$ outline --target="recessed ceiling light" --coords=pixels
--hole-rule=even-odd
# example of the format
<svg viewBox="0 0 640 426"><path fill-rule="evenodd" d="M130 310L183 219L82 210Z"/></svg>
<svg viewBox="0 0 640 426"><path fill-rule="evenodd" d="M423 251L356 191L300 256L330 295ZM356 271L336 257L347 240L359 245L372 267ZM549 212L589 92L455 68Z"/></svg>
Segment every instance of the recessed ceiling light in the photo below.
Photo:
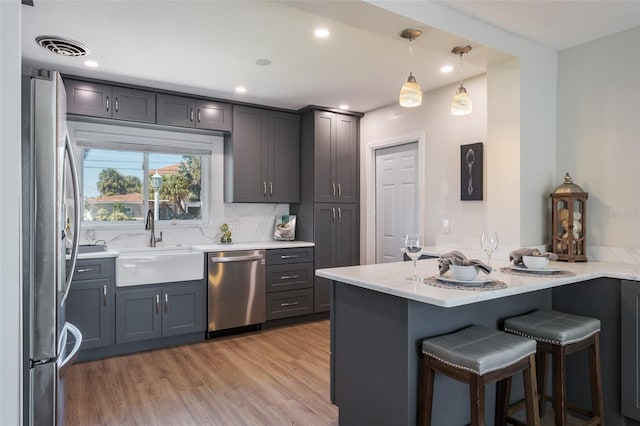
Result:
<svg viewBox="0 0 640 426"><path fill-rule="evenodd" d="M449 65L445 65L441 67L440 70L441 73L448 73L453 71L453 66Z"/></svg>
<svg viewBox="0 0 640 426"><path fill-rule="evenodd" d="M269 66L271 63L271 61L267 59L257 59L255 62L256 65L261 66Z"/></svg>
<svg viewBox="0 0 640 426"><path fill-rule="evenodd" d="M94 68L98 67L99 63L93 60L85 60L84 63L85 66L89 67Z"/></svg>
<svg viewBox="0 0 640 426"><path fill-rule="evenodd" d="M345 104L343 104L339 106L339 109L343 110L347 110L349 109L349 105Z"/></svg>
<svg viewBox="0 0 640 426"><path fill-rule="evenodd" d="M330 34L329 30L326 28L317 28L314 32L315 37L320 38L327 38Z"/></svg>
<svg viewBox="0 0 640 426"><path fill-rule="evenodd" d="M236 92L239 93L246 93L247 90L246 87L242 86L237 86L235 89Z"/></svg>

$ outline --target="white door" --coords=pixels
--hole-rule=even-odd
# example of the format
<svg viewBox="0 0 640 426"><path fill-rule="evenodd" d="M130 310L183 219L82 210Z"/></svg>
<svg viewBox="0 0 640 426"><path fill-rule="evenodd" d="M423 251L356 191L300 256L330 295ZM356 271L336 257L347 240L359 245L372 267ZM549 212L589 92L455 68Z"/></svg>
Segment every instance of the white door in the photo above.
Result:
<svg viewBox="0 0 640 426"><path fill-rule="evenodd" d="M402 248L404 243L404 234L419 232L418 219L418 143L414 142L376 150L375 156L376 196L376 263L394 262L403 260Z"/></svg>

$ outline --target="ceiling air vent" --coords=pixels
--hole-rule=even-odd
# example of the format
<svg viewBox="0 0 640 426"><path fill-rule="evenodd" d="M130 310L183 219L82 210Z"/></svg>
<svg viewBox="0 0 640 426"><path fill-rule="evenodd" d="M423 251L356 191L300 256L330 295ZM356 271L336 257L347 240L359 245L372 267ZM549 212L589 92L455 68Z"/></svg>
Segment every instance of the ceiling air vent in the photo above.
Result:
<svg viewBox="0 0 640 426"><path fill-rule="evenodd" d="M82 44L76 41L57 36L40 36L36 38L36 42L42 47L52 52L63 56L74 57L85 56L89 54L90 52L88 48Z"/></svg>

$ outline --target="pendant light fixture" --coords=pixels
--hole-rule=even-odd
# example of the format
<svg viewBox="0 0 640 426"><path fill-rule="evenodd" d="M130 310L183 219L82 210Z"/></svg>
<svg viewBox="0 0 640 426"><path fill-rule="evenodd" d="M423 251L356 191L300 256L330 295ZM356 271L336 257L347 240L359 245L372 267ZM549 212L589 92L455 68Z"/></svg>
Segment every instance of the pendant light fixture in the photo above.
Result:
<svg viewBox="0 0 640 426"><path fill-rule="evenodd" d="M422 34L422 30L418 28L404 29L400 34L401 37L409 40L409 64L410 72L408 77L401 89L399 97L399 102L402 107L416 107L421 105L422 101L422 92L420 87L414 76L412 75L411 68L412 53L413 47L412 42Z"/></svg>
<svg viewBox="0 0 640 426"><path fill-rule="evenodd" d="M472 50L472 46L457 46L453 48L452 53L460 56L460 86L457 90L455 95L452 100L451 105L451 114L456 116L469 115L472 111L472 100L463 85L463 73L462 56Z"/></svg>

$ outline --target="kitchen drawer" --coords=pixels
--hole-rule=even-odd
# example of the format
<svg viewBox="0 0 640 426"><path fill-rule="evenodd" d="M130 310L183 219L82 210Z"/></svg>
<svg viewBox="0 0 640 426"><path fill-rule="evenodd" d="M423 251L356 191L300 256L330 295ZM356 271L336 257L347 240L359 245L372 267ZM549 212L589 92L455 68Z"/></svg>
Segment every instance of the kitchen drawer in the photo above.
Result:
<svg viewBox="0 0 640 426"><path fill-rule="evenodd" d="M267 312L266 319L270 320L313 313L313 288L308 289L294 290L271 293L267 293Z"/></svg>
<svg viewBox="0 0 640 426"><path fill-rule="evenodd" d="M313 247L303 247L299 248L275 249L267 250L267 257L266 261L267 265L289 264L296 263L313 262Z"/></svg>
<svg viewBox="0 0 640 426"><path fill-rule="evenodd" d="M267 293L290 290L294 290L313 287L313 263L300 263L298 264L276 265L267 266L267 276L266 289Z"/></svg>
<svg viewBox="0 0 640 426"><path fill-rule="evenodd" d="M100 259L81 259L77 260L73 277L73 281L81 281L113 277L114 272L113 259L111 258L104 258Z"/></svg>

